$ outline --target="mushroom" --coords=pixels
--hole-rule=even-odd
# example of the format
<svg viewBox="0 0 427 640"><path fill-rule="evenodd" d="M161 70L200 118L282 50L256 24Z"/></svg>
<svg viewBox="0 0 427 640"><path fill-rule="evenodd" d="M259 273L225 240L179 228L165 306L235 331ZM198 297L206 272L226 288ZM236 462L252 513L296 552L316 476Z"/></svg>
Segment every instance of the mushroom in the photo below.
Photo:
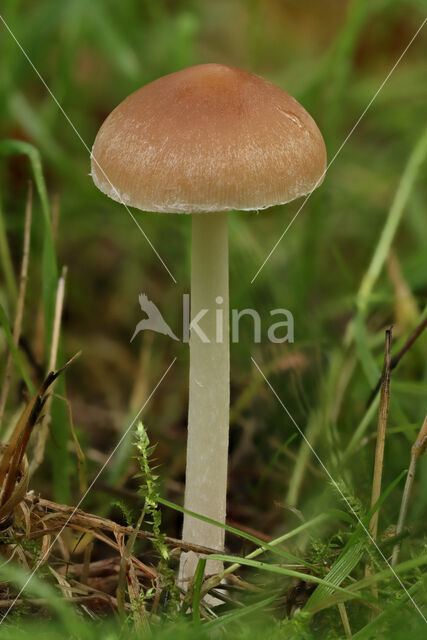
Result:
<svg viewBox="0 0 427 640"><path fill-rule="evenodd" d="M99 130L92 151L92 175L95 185L112 199L144 211L192 214L191 283L191 317L198 323L191 329L188 434L185 496L185 508L225 524L229 418L229 325L227 212L231 210L258 210L285 203L309 193L322 182L326 165L325 143L313 119L296 100L280 88L249 72L219 64L203 64L172 73L146 85L129 96L109 115ZM224 549L224 529L184 514L183 540L218 550ZM181 556L180 578L183 585L193 576L197 560L196 554L189 552ZM206 574L221 569L221 564L208 561Z"/></svg>

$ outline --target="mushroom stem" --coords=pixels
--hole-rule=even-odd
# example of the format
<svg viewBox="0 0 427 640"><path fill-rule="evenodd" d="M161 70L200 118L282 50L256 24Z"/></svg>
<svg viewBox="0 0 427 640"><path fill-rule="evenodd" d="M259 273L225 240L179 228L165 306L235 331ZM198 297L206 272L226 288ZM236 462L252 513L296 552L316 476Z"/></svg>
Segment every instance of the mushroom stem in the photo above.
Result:
<svg viewBox="0 0 427 640"><path fill-rule="evenodd" d="M229 325L228 260L228 213L221 213L213 215L200 213L192 215L191 299L190 360L189 404L185 499L185 508L225 524L226 505L230 386ZM183 540L220 550L224 550L224 530L184 514ZM182 553L179 578L184 589L192 578L199 558L194 552ZM222 563L208 560L205 572L209 574L222 570Z"/></svg>

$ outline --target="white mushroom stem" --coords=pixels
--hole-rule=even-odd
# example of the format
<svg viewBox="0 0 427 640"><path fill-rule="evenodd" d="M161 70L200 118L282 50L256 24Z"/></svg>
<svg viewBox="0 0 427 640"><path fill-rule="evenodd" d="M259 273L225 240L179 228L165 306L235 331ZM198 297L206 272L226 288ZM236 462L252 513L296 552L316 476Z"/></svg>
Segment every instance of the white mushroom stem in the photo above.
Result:
<svg viewBox="0 0 427 640"><path fill-rule="evenodd" d="M192 214L191 317L193 323L199 314L199 325L209 342L205 341L193 325L190 334L190 365L188 430L185 499L185 508L225 524L226 506L230 388L228 262L228 213L223 213L209 214ZM224 550L224 530L184 514L183 540L219 550ZM180 581L184 589L194 574L198 559L196 553L188 552L181 555ZM210 574L222 570L222 562L207 561L206 573Z"/></svg>

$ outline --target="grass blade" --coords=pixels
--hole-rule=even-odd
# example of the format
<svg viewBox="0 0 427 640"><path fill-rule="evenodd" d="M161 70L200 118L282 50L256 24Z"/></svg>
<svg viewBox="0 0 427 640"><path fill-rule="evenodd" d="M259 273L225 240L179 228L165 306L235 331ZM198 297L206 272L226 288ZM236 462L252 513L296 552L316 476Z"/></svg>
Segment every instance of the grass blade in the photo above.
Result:
<svg viewBox="0 0 427 640"><path fill-rule="evenodd" d="M204 573L206 564L206 558L200 558L197 565L193 580L194 587L193 588L193 598L192 615L194 624L199 625L200 623L200 612L199 610L201 594L201 589L204 577Z"/></svg>
<svg viewBox="0 0 427 640"><path fill-rule="evenodd" d="M264 599L251 605L246 606L230 613L228 613L214 620L212 620L203 625L203 630L207 629L211 630L224 626L241 619L241 618L250 614L271 604L280 597L283 595L279 593Z"/></svg>
<svg viewBox="0 0 427 640"><path fill-rule="evenodd" d="M40 199L43 217L42 283L42 291L45 329L45 342L46 360L49 361L54 323L57 285L59 277L51 221L50 205L39 152L37 148L26 142L18 140L5 140L0 142L0 153L7 156L14 155L25 155L29 160L33 175L34 182ZM55 430L53 441L50 441L49 450L52 468L54 493L56 499L61 502L68 502L70 498L70 455L67 447L69 438L67 413L62 403L53 398L52 405L52 425ZM58 381L57 393L65 397L65 376ZM62 358L60 349L57 357Z"/></svg>
<svg viewBox="0 0 427 640"><path fill-rule="evenodd" d="M402 472L386 489L367 515L357 527L337 559L333 564L325 579L325 584L314 591L307 603L306 608L310 610L324 599L330 598L331 593L331 588L328 584L339 585L344 581L361 559L367 546L366 535L368 525L371 518L376 512L400 481L406 472Z"/></svg>
<svg viewBox="0 0 427 640"><path fill-rule="evenodd" d="M0 302L0 323L5 333L5 337L17 367L23 379L30 394L35 393L35 388L26 370L24 362L20 353L14 342L7 316Z"/></svg>
<svg viewBox="0 0 427 640"><path fill-rule="evenodd" d="M45 346L48 354L50 350L50 345L52 333L55 304L56 285L58 277L58 273L51 222L50 208L46 186L43 174L42 165L39 151L32 145L26 142L17 140L5 140L0 142L0 153L7 156L14 155L26 155L29 159L33 175L35 185L41 202L44 224L42 265L43 299L45 326Z"/></svg>
<svg viewBox="0 0 427 640"><path fill-rule="evenodd" d="M363 317L367 308L369 297L383 267L389 252L406 205L413 188L421 166L427 155L427 126L419 137L417 142L410 156L402 176L379 240L369 266L362 280L356 299L356 304L359 314Z"/></svg>
<svg viewBox="0 0 427 640"><path fill-rule="evenodd" d="M0 260L4 275L7 291L13 303L15 303L17 298L17 286L15 277L8 243L6 233L6 226L4 220L2 204L0 199Z"/></svg>
<svg viewBox="0 0 427 640"><path fill-rule="evenodd" d="M364 578L357 582L352 584L347 587L347 597L340 593L336 593L321 602L317 603L310 608L311 614L335 605L348 599L353 598L353 593L371 587L372 585L394 579L396 574L400 575L427 564L427 554L420 556L396 565L393 569L386 569L382 571ZM411 590L407 590L406 595L411 595ZM370 597L366 596L367 600L375 601ZM418 605L415 603L416 608L420 612ZM412 599L412 603L416 602Z"/></svg>
<svg viewBox="0 0 427 640"><path fill-rule="evenodd" d="M212 519L193 512L160 497L157 502L182 513L186 513L196 518L224 529L228 532L250 541L260 548L251 553L257 555L265 551L269 551L284 558L286 560L303 564L309 568L316 569L314 565L308 563L294 555L277 548L276 546L288 539L300 533L306 529L324 522L329 519L334 515L339 517L348 521L348 515L338 510L333 510L319 515L300 526L268 543L248 533L225 524L220 523Z"/></svg>
<svg viewBox="0 0 427 640"><path fill-rule="evenodd" d="M273 564L266 563L247 558L243 558L236 556L217 554L210 554L207 559L219 560L226 562L247 566L263 571L289 577L291 577L306 581L309 577L310 581L320 585L324 585L331 589L331 585L323 578L312 575L307 576L307 573L304 573ZM348 595L348 590L337 585L333 585L333 590ZM352 597L363 599L363 595L352 593Z"/></svg>

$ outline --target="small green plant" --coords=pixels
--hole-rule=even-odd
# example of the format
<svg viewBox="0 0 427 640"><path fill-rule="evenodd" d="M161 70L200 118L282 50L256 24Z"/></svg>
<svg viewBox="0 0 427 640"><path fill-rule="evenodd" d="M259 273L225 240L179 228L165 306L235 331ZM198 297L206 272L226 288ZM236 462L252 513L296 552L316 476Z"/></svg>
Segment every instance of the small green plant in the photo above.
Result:
<svg viewBox="0 0 427 640"><path fill-rule="evenodd" d="M167 561L169 558L169 553L164 541L164 536L161 532L161 513L158 506L159 492L158 482L159 476L153 473L158 467L152 466L155 459L151 458L157 445L150 445L150 441L147 433L142 423L139 422L136 429L136 433L137 437L135 442L138 452L136 458L141 470L135 477L145 479L139 490L140 495L144 497L143 520L152 526L153 532L156 536L153 540L153 545L163 559ZM147 515L152 520L146 520Z"/></svg>
<svg viewBox="0 0 427 640"><path fill-rule="evenodd" d="M125 521L128 526L135 526L136 520L131 510L128 506L122 499L116 499L111 502L111 506L117 509L123 517Z"/></svg>
<svg viewBox="0 0 427 640"><path fill-rule="evenodd" d="M137 423L135 445L138 451L136 457L141 471L134 476L143 480L139 490L140 495L144 497L144 506L139 521L140 525L144 522L152 527L154 537L151 541L160 558L158 569L159 580L158 589L166 593L165 607L169 615L173 617L177 610L179 602L179 592L175 583L174 572L169 565L170 559L169 551L165 541L165 536L161 530L161 523L162 517L159 502L160 495L159 488L159 476L155 472L158 466L153 466L155 459L151 458L157 445L150 445L150 441L146 430L141 422Z"/></svg>

